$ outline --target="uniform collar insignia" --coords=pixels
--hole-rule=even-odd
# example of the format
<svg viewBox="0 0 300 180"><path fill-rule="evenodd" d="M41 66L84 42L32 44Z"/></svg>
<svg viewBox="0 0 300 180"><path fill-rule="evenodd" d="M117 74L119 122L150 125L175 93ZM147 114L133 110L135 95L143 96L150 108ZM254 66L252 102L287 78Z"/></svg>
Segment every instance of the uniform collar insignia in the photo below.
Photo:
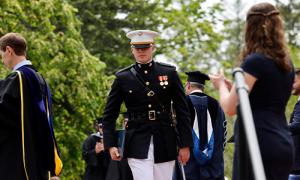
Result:
<svg viewBox="0 0 300 180"><path fill-rule="evenodd" d="M137 67L141 69L150 69L153 65L153 60L148 63L146 64L143 64L136 62Z"/></svg>

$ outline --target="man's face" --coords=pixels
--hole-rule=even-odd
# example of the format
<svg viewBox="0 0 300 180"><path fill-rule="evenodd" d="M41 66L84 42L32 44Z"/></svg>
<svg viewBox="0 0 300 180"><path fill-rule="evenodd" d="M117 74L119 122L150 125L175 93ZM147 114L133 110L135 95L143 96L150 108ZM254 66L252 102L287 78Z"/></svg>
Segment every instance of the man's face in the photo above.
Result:
<svg viewBox="0 0 300 180"><path fill-rule="evenodd" d="M294 95L298 95L299 97L300 93L300 75L297 75L296 73L294 81L293 86L292 94Z"/></svg>
<svg viewBox="0 0 300 180"><path fill-rule="evenodd" d="M5 50L5 51L0 50L0 51L2 62L7 68L11 68L12 64L11 66L12 63L10 59L11 59L12 53L12 48L11 48L7 46Z"/></svg>
<svg viewBox="0 0 300 180"><path fill-rule="evenodd" d="M188 95L189 95L191 91L191 87L189 82L186 82L185 87L185 94Z"/></svg>
<svg viewBox="0 0 300 180"><path fill-rule="evenodd" d="M154 50L154 48L155 47L151 46L148 48L144 48L140 49L136 48L132 48L132 53L134 56L136 61L142 64L146 64L147 63L152 59L152 55Z"/></svg>

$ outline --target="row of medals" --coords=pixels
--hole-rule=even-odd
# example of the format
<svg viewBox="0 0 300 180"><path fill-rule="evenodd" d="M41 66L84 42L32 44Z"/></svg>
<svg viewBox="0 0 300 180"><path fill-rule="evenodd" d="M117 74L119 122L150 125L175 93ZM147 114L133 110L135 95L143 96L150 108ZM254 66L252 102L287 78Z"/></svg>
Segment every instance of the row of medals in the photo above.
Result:
<svg viewBox="0 0 300 180"><path fill-rule="evenodd" d="M165 87L163 88L167 88L165 86L169 85L168 84L168 76L158 76L159 82L160 80L160 85L163 86Z"/></svg>

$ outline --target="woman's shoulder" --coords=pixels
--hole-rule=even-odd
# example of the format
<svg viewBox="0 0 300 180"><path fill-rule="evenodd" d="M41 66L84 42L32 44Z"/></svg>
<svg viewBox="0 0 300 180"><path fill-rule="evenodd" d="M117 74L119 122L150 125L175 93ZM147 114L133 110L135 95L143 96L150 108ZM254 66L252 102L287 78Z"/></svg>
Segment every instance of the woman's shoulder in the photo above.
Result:
<svg viewBox="0 0 300 180"><path fill-rule="evenodd" d="M259 53L253 53L249 55L248 55L243 62L241 66L244 67L248 66L258 68L260 68L268 66L273 66L275 65L273 60L272 59L268 57L263 54Z"/></svg>
<svg viewBox="0 0 300 180"><path fill-rule="evenodd" d="M241 68L246 72L256 77L256 78L260 78L265 74L267 69L274 69L273 67L275 66L274 62L271 59L260 53L253 53L249 55L245 58L245 59L241 65Z"/></svg>
<svg viewBox="0 0 300 180"><path fill-rule="evenodd" d="M251 53L253 54L249 54L245 59L245 61L249 61L251 62L253 61L258 63L261 62L270 62L271 59L264 55L265 54L259 53Z"/></svg>

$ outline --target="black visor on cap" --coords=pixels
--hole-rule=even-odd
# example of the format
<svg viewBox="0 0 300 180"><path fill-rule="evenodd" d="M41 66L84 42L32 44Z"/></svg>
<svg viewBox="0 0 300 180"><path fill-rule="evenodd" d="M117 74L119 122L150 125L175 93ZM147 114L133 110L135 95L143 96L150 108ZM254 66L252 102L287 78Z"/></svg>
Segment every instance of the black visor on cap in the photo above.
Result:
<svg viewBox="0 0 300 180"><path fill-rule="evenodd" d="M151 44L132 44L132 48L141 49L143 49L151 47Z"/></svg>

